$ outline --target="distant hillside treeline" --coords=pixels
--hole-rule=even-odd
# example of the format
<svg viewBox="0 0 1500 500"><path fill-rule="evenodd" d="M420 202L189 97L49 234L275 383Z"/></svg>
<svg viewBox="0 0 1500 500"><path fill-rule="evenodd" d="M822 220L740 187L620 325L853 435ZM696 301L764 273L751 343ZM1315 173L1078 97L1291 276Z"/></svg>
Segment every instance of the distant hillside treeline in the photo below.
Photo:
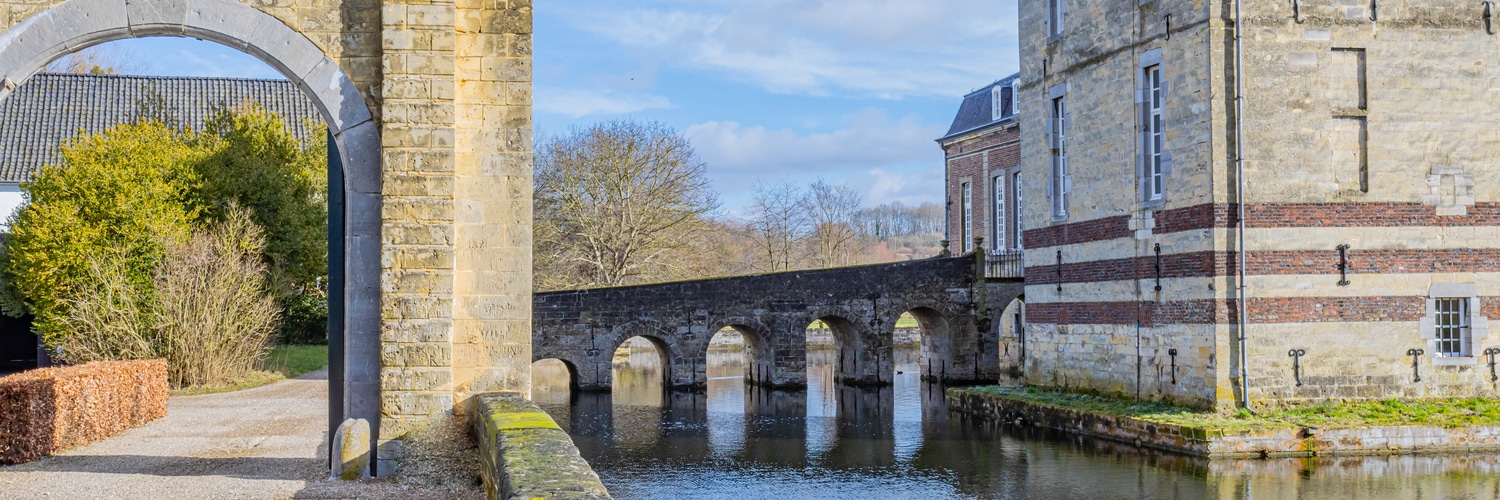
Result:
<svg viewBox="0 0 1500 500"><path fill-rule="evenodd" d="M928 202L915 207L894 203L865 208L859 194L848 186L817 181L805 186L783 183L757 183L751 201L731 216L720 210L717 194L706 179L706 165L699 160L686 138L661 124L617 121L574 130L568 135L538 141L534 176L534 279L538 291L624 285L878 263L930 257L938 253L944 224L942 207Z"/></svg>

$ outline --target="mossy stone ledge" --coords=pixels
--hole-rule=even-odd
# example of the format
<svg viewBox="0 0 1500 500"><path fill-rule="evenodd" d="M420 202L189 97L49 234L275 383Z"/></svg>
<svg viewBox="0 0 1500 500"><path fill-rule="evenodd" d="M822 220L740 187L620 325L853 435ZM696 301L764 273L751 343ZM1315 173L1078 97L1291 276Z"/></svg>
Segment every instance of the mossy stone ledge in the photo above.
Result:
<svg viewBox="0 0 1500 500"><path fill-rule="evenodd" d="M492 499L607 499L611 496L589 464L582 457L571 439L547 413L518 393L487 393L474 396L471 419L482 456L482 475L488 496Z"/></svg>

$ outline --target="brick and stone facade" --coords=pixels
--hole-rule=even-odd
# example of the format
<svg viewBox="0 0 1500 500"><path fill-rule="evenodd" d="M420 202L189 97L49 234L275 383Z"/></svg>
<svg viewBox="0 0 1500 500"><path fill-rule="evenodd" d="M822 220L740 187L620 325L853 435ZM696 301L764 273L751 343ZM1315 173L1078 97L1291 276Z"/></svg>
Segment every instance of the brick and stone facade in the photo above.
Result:
<svg viewBox="0 0 1500 500"><path fill-rule="evenodd" d="M342 351L343 361L331 367L331 415L364 418L377 428L381 474L401 452L400 438L436 417L463 411L470 396L483 391L528 391L531 359L530 310L531 276L531 0L321 0L286 2L219 0L0 0L0 99L56 57L94 44L139 36L186 36L215 41L251 53L279 70L314 101L333 135L343 183L331 185L331 206L342 201L344 212L332 214L343 266L332 269L333 283L344 282L330 310L342 327L329 332L336 354Z"/></svg>
<svg viewBox="0 0 1500 500"><path fill-rule="evenodd" d="M983 238L986 249L1018 249L1020 244L1016 215L1016 188L1014 184L1020 171L1020 131L1016 113L1013 83L1017 80L1014 74L966 95L947 134L937 141L944 152L946 184L946 214L945 239L950 240L950 250L955 254L972 251L975 237Z"/></svg>
<svg viewBox="0 0 1500 500"><path fill-rule="evenodd" d="M1233 407L1246 395L1253 406L1322 399L1493 395L1496 389L1483 350L1500 344L1487 327L1500 299L1500 184L1496 184L1497 94L1491 82L1500 75L1496 36L1487 34L1481 7L1454 0L1381 2L1373 13L1366 2L1302 0L1295 20L1290 1L1243 0L1243 67L1237 66L1235 4L1226 0L1200 2L1068 0L1060 24L1042 0L1022 0L1020 105L1028 312L1026 380L1033 384L1221 408ZM1441 307L1467 308L1460 352L1440 357ZM1245 266L1245 363L1240 363L1239 255ZM1243 133L1243 179L1237 179L1236 133ZM1244 202L1244 249L1239 248L1239 209ZM1243 115L1236 116L1237 83L1243 83ZM1415 380L1409 349L1421 349ZM1293 349L1305 351L1294 371ZM1161 195L1151 189L1160 170Z"/></svg>

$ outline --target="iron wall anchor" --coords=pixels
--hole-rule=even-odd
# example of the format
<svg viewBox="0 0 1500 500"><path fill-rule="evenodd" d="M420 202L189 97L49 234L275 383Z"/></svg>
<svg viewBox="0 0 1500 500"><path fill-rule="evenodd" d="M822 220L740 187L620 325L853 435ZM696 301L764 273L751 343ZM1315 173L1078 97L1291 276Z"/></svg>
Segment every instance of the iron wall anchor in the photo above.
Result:
<svg viewBox="0 0 1500 500"><path fill-rule="evenodd" d="M1491 381L1494 382L1500 380L1500 376L1497 376L1496 371L1496 355L1500 353L1500 348L1492 347L1484 350L1482 353L1488 357L1488 363L1491 373Z"/></svg>
<svg viewBox="0 0 1500 500"><path fill-rule="evenodd" d="M1175 359L1178 354L1178 350L1174 348L1167 350L1170 357L1171 383L1175 385L1177 381L1175 373Z"/></svg>
<svg viewBox="0 0 1500 500"><path fill-rule="evenodd" d="M1414 377L1414 382L1421 382L1418 359L1426 352L1422 349L1409 349L1406 353L1407 355L1412 357L1412 366Z"/></svg>
<svg viewBox="0 0 1500 500"><path fill-rule="evenodd" d="M1294 377L1297 387L1300 387L1304 385L1300 377L1300 357L1304 356L1307 352L1303 349L1290 349L1288 355L1294 359Z"/></svg>

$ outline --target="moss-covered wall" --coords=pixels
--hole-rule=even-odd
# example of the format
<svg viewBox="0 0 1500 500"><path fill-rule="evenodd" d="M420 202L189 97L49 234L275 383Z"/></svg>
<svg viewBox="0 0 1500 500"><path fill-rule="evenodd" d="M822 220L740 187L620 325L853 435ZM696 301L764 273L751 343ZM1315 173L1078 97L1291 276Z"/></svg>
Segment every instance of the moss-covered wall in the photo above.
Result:
<svg viewBox="0 0 1500 500"><path fill-rule="evenodd" d="M607 499L611 497L597 475L582 457L570 438L551 417L530 401L516 393L488 393L474 396L471 414L471 420L483 459L482 472L485 489L491 499L530 498L563 499Z"/></svg>

